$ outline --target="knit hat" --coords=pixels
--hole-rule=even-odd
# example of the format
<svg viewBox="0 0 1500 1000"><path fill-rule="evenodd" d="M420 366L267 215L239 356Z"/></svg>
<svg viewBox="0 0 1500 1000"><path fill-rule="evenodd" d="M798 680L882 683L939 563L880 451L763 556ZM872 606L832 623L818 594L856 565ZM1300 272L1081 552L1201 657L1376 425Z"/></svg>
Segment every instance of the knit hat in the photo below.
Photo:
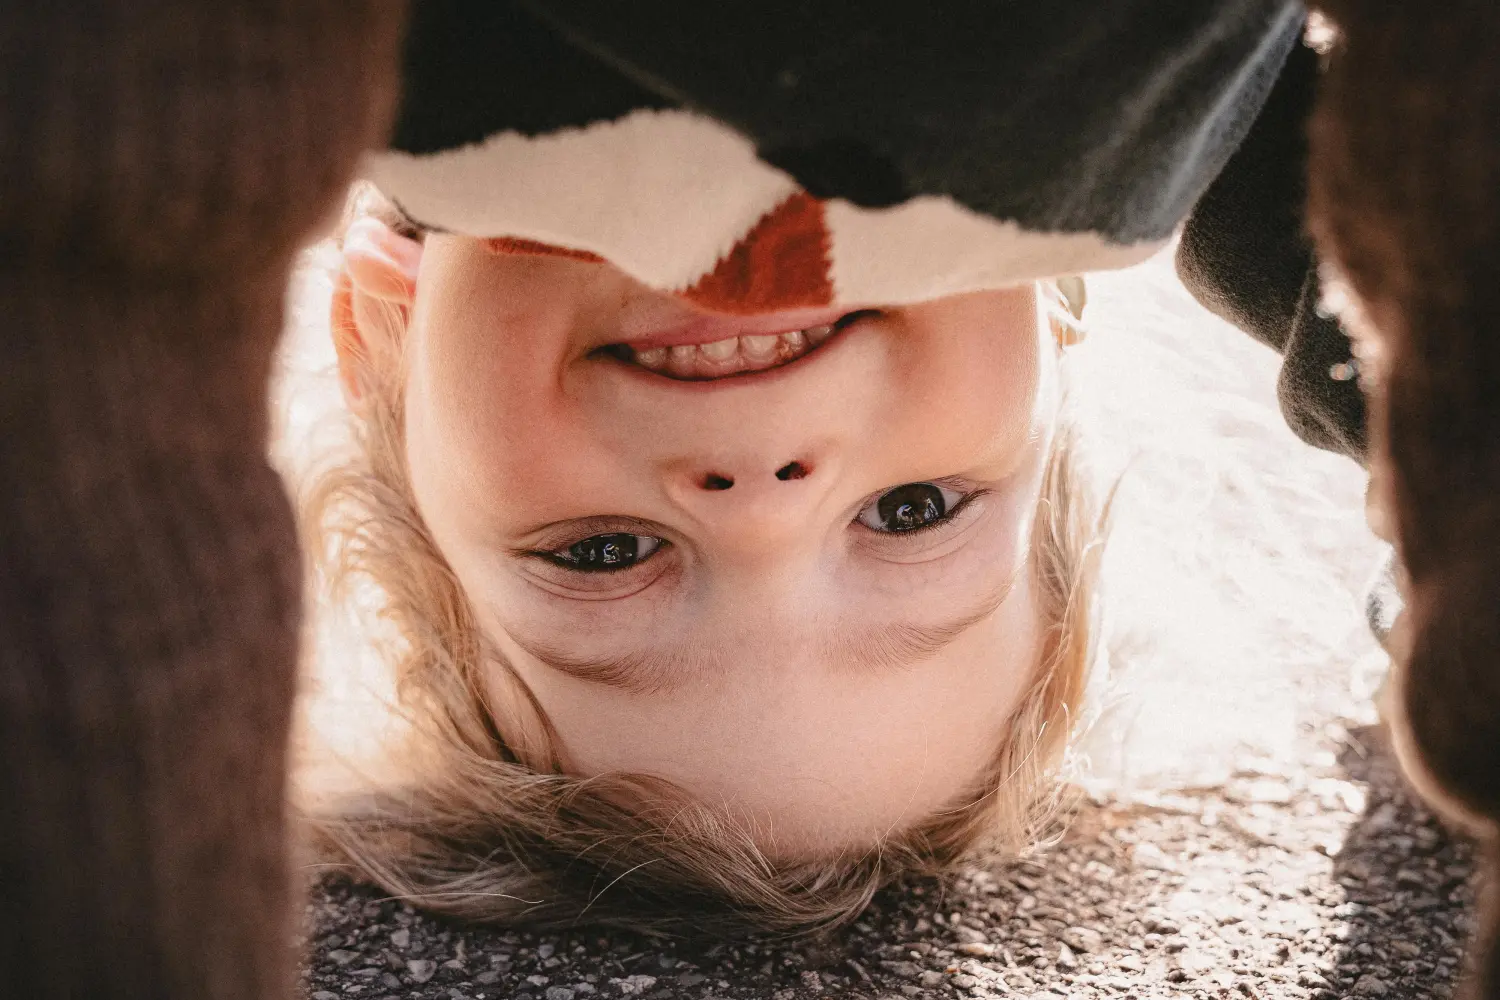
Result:
<svg viewBox="0 0 1500 1000"><path fill-rule="evenodd" d="M414 6L400 122L390 149L369 159L365 174L419 225L489 239L497 250L565 253L607 260L640 282L711 310L734 313L911 302L1139 262L1162 246L1248 127L1298 29L1297 5L1281 1L1188 4L1172 18L1154 19L1080 0L1058 0L1030 9L987 4L873 5L859 13L768 11L762 4L599 0L548 6L490 0L427 0ZM1062 31L1071 10L1089 31Z"/></svg>

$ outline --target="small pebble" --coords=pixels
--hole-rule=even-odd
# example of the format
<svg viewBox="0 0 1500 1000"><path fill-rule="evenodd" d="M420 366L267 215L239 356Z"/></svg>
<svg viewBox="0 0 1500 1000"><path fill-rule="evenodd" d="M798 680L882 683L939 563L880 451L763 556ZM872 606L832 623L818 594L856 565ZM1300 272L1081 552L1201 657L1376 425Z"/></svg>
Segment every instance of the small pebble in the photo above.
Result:
<svg viewBox="0 0 1500 1000"><path fill-rule="evenodd" d="M655 977L644 975L634 975L610 981L618 988L622 995L643 995L655 988L657 981Z"/></svg>
<svg viewBox="0 0 1500 1000"><path fill-rule="evenodd" d="M1148 843L1140 843L1133 849L1132 856L1135 864L1139 867L1157 870L1168 871L1174 870L1175 866L1169 858L1155 845Z"/></svg>
<svg viewBox="0 0 1500 1000"><path fill-rule="evenodd" d="M1077 952L1093 952L1099 950L1102 944L1102 935L1092 928L1080 926L1068 927L1061 934L1062 941Z"/></svg>
<svg viewBox="0 0 1500 1000"><path fill-rule="evenodd" d="M987 937L983 931L964 925L958 925L955 930L955 935L962 944L981 944L987 942Z"/></svg>

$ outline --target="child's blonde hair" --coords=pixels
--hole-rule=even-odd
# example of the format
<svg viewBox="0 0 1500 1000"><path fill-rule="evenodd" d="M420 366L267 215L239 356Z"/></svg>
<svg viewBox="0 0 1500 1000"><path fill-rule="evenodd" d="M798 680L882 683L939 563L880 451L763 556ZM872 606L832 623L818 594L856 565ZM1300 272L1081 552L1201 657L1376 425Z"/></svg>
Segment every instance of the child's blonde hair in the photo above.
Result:
<svg viewBox="0 0 1500 1000"><path fill-rule="evenodd" d="M355 410L355 441L349 458L316 477L302 504L310 552L330 595L359 578L378 585L381 616L400 639L392 653L401 709L413 725L420 778L398 792L379 791L303 816L317 846L391 892L429 910L469 920L546 926L583 921L650 929L803 931L851 920L881 886L902 873L937 874L982 844L1015 853L1032 847L1045 833L1061 786L1056 774L1076 724L1091 657L1100 523L1077 469L1071 433L1062 427L1048 463L1033 535L1033 569L1045 625L1044 654L986 769L962 801L879 843L836 855L790 861L771 859L740 829L662 780L631 774L584 778L559 773L546 717L517 673L485 642L458 581L437 548L413 498L404 445L405 352L400 320L394 317L384 330L362 330L363 396ZM401 229L389 206L366 190L354 212L380 214Z"/></svg>

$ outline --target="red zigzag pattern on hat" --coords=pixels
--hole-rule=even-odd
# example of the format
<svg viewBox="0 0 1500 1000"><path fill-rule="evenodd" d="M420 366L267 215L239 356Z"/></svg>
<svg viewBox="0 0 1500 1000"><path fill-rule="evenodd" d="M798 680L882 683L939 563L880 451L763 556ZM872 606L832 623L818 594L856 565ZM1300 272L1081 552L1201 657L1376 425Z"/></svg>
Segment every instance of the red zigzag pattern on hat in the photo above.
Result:
<svg viewBox="0 0 1500 1000"><path fill-rule="evenodd" d="M823 203L811 195L797 192L765 215L707 274L686 290L673 293L701 308L714 312L746 315L806 307L824 307L832 304L834 291L829 272L831 237L826 227ZM597 254L522 238L502 237L486 241L493 252L554 256L596 263L604 260Z"/></svg>
<svg viewBox="0 0 1500 1000"><path fill-rule="evenodd" d="M762 218L710 272L680 296L705 309L725 313L753 314L802 307L822 307L833 303L834 288L829 273L831 239L825 224L823 203L809 194L799 193L789 197Z"/></svg>

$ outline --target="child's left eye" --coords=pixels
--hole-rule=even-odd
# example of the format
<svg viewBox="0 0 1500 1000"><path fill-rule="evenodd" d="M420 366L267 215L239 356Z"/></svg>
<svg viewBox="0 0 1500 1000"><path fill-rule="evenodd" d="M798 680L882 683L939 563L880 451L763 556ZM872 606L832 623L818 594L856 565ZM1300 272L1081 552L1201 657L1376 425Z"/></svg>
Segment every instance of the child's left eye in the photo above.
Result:
<svg viewBox="0 0 1500 1000"><path fill-rule="evenodd" d="M560 550L547 553L550 558L558 564L579 572L606 573L629 569L645 561L661 547L662 540L656 537L622 533L611 533L587 537Z"/></svg>
<svg viewBox="0 0 1500 1000"><path fill-rule="evenodd" d="M912 532L941 525L952 517L968 498L962 492L929 482L920 482L901 485L885 492L866 505L855 518L857 522L874 531L891 534Z"/></svg>

